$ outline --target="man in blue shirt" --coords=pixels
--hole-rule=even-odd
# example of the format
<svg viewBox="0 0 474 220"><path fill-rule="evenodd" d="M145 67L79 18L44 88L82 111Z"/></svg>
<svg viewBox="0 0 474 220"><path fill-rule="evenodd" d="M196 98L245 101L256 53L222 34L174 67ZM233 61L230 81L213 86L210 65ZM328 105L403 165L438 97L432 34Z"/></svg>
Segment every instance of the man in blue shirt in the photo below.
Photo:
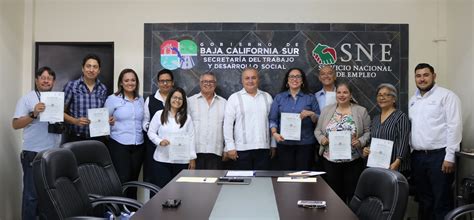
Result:
<svg viewBox="0 0 474 220"><path fill-rule="evenodd" d="M22 220L36 219L37 213L37 196L33 180L32 163L35 156L40 151L59 146L60 142L60 134L52 133L48 133L48 122L40 122L38 118L39 114L44 111L46 107L45 104L40 102L41 92L51 91L54 85L55 79L55 72L48 67L41 67L35 74L35 90L29 92L18 101L12 122L12 127L15 129L23 129L23 145L21 155L20 157L23 171L23 185L22 208Z"/></svg>
<svg viewBox="0 0 474 220"><path fill-rule="evenodd" d="M100 58L94 54L89 54L84 57L82 64L82 70L83 74L79 79L68 82L64 87L65 99L65 110L64 119L69 124L68 128L69 130L66 138L66 142L76 141L90 139L89 128L90 121L87 117L87 110L94 108L103 108L107 95L107 87L97 78L100 72L101 62ZM114 122L112 116L109 120L110 124ZM101 138L92 138L95 139L101 140Z"/></svg>
<svg viewBox="0 0 474 220"><path fill-rule="evenodd" d="M321 83L323 87L321 90L315 93L315 96L318 102L320 112L327 106L336 102L336 98L335 93L336 89L335 87L336 77L336 73L334 69L334 68L329 65L326 65L320 68L320 69L318 78Z"/></svg>

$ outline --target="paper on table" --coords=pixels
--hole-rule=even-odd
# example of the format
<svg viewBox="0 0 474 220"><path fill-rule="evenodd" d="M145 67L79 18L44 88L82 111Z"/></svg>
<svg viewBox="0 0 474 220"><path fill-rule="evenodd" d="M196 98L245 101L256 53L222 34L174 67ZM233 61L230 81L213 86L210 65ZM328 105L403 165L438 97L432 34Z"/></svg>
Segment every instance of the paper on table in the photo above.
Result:
<svg viewBox="0 0 474 220"><path fill-rule="evenodd" d="M298 141L301 140L301 126L302 120L301 122L300 114L296 113L281 113L280 122L280 133L286 141L287 140L294 140Z"/></svg>
<svg viewBox="0 0 474 220"><path fill-rule="evenodd" d="M90 120L89 129L90 133L90 137L104 136L110 134L110 126L108 121L109 119L109 113L107 108L95 108L91 109L88 109L88 119Z"/></svg>
<svg viewBox="0 0 474 220"><path fill-rule="evenodd" d="M167 147L169 150L169 159L173 161L191 160L190 159L190 145L191 141L188 136L187 136L183 134L171 134L166 138L169 140L169 144Z"/></svg>
<svg viewBox="0 0 474 220"><path fill-rule="evenodd" d="M315 176L324 174L327 172L319 171L298 171L296 172L289 173L286 175L291 176L301 176L299 177L304 176L302 177L306 176L308 177L311 176Z"/></svg>
<svg viewBox="0 0 474 220"><path fill-rule="evenodd" d="M278 177L277 182L317 182L317 178L313 177L282 177Z"/></svg>
<svg viewBox="0 0 474 220"><path fill-rule="evenodd" d="M374 167L389 168L390 166L391 157L393 148L393 141L383 139L373 138L372 138L370 146L370 153L368 157L367 166L370 167Z"/></svg>
<svg viewBox="0 0 474 220"><path fill-rule="evenodd" d="M64 92L41 92L41 102L45 104L45 109L44 111L40 113L39 117L41 122L52 122L50 123L63 122L64 120Z"/></svg>
<svg viewBox="0 0 474 220"><path fill-rule="evenodd" d="M218 178L214 177L181 177L177 179L176 182L184 182L201 183L214 183L216 182Z"/></svg>
<svg viewBox="0 0 474 220"><path fill-rule="evenodd" d="M332 131L330 132L329 133L329 154L330 160L347 159L351 159L351 131Z"/></svg>
<svg viewBox="0 0 474 220"><path fill-rule="evenodd" d="M229 177L253 177L254 175L254 171L227 171L226 176Z"/></svg>

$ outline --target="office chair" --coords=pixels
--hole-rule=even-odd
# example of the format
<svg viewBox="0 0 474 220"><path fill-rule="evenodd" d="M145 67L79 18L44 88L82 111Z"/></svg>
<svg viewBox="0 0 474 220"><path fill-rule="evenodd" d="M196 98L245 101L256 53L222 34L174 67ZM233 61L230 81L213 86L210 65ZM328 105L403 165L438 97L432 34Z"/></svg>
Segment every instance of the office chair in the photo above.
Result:
<svg viewBox="0 0 474 220"><path fill-rule="evenodd" d="M349 206L360 219L369 220L399 220L403 219L407 205L409 189L408 183L406 179L403 175L396 171L380 168L367 168L362 173L360 177L353 197Z"/></svg>
<svg viewBox="0 0 474 220"><path fill-rule="evenodd" d="M472 213L470 212L474 212L474 204L467 204L469 205L464 205L456 208L452 210L446 215L444 219L447 220L453 220L468 213L471 213L471 217L467 219L472 219Z"/></svg>
<svg viewBox="0 0 474 220"><path fill-rule="evenodd" d="M109 152L105 144L99 141L91 140L87 140L85 141L81 141L66 143L60 147L72 151L77 161L79 169L79 175L82 179L87 192L92 196L96 198L100 196L124 196L124 193L127 189L132 187L136 188L141 187L148 189L155 194L161 189L154 184L137 181L132 181L122 184L113 165Z"/></svg>
<svg viewBox="0 0 474 220"><path fill-rule="evenodd" d="M78 174L77 163L71 151L64 149L54 148L38 153L33 162L33 175L38 198L39 211L40 219L46 219L51 220L71 218L72 219L97 219L92 217L83 217L92 214L94 207L104 204L124 205L138 209L141 207L141 204L132 199L117 197L102 197L98 199L90 200L81 180Z"/></svg>

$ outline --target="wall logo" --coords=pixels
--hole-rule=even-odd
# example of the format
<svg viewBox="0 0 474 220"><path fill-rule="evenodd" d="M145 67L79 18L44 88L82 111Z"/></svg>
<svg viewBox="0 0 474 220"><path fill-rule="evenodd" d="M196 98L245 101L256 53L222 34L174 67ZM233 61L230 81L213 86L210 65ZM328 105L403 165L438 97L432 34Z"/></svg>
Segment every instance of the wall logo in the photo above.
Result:
<svg viewBox="0 0 474 220"><path fill-rule="evenodd" d="M336 50L332 47L318 43L312 52L313 57L320 65L322 64L326 65L335 64L337 60L337 55Z"/></svg>
<svg viewBox="0 0 474 220"><path fill-rule="evenodd" d="M197 46L195 42L191 40L183 40L179 41L173 40L164 41L160 47L161 53L161 65L165 68L172 70L179 68L184 69L190 69L195 66L197 59Z"/></svg>

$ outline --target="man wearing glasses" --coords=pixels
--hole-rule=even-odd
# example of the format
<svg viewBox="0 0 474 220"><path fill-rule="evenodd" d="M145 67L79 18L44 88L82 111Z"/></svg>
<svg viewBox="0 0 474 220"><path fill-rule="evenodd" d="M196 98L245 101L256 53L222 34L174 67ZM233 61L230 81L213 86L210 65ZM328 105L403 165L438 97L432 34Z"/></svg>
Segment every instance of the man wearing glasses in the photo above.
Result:
<svg viewBox="0 0 474 220"><path fill-rule="evenodd" d="M222 97L217 95L215 92L217 82L214 73L210 72L206 72L200 76L200 93L194 95L188 99L188 111L194 123L197 159L196 160L196 169L221 169L223 149L224 148L223 131L224 112L226 103L227 101Z"/></svg>

